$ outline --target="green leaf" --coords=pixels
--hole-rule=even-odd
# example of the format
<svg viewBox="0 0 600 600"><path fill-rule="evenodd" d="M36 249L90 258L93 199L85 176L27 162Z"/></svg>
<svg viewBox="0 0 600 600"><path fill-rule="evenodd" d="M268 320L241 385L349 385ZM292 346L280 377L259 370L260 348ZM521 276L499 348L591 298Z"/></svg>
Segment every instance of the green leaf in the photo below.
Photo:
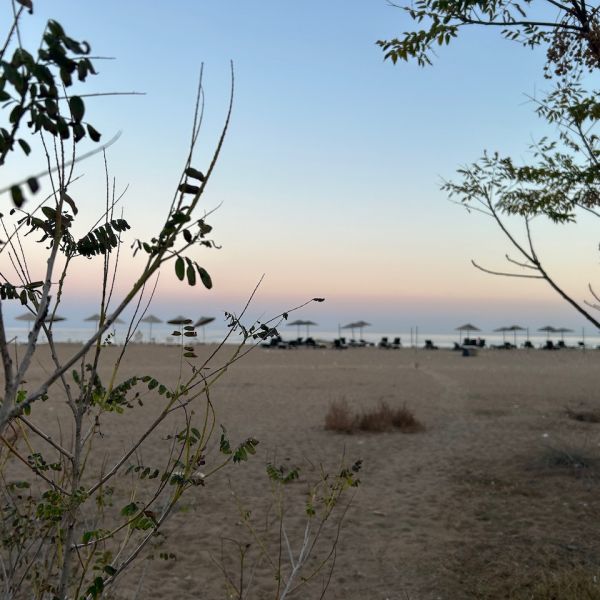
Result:
<svg viewBox="0 0 600 600"><path fill-rule="evenodd" d="M117 569L110 565L105 565L104 567L104 571L108 574L112 576L116 574L117 573Z"/></svg>
<svg viewBox="0 0 600 600"><path fill-rule="evenodd" d="M18 142L20 146L27 157L31 153L31 149L29 145L26 141L22 139L18 139ZM1 102L1 97L0 100Z"/></svg>
<svg viewBox="0 0 600 600"><path fill-rule="evenodd" d="M182 257L178 257L176 260L175 265L175 271L176 275L180 281L183 281L185 274L185 265L184 261Z"/></svg>
<svg viewBox="0 0 600 600"><path fill-rule="evenodd" d="M189 167L185 170L185 174L189 176L202 182L206 179L205 178L204 174L200 171L191 167Z"/></svg>
<svg viewBox="0 0 600 600"><path fill-rule="evenodd" d="M212 280L208 272L203 268L196 264L196 267L201 280L203 284L207 289L211 289L213 286Z"/></svg>
<svg viewBox="0 0 600 600"><path fill-rule="evenodd" d="M123 507L121 511L121 515L126 517L131 516L137 513L138 511L138 507L136 503L132 502Z"/></svg>
<svg viewBox="0 0 600 600"><path fill-rule="evenodd" d="M90 138L95 142L99 142L101 137L101 135L95 128L88 124L86 127Z"/></svg>
<svg viewBox="0 0 600 600"><path fill-rule="evenodd" d="M19 186L15 185L11 187L11 192L12 200L14 204L17 208L21 207L25 201L23 194Z"/></svg>
<svg viewBox="0 0 600 600"><path fill-rule="evenodd" d="M195 286L196 282L196 273L193 264L189 264L186 271L187 275L188 284L191 286Z"/></svg>
<svg viewBox="0 0 600 600"><path fill-rule="evenodd" d="M69 100L69 106L73 120L79 122L83 119L85 112L85 106L83 100L78 96L72 96Z"/></svg>
<svg viewBox="0 0 600 600"><path fill-rule="evenodd" d="M178 188L179 191L185 194L191 194L195 195L199 193L200 192L200 188L186 183L182 183Z"/></svg>
<svg viewBox="0 0 600 600"><path fill-rule="evenodd" d="M31 177L27 179L27 184L32 194L34 194L38 192L40 188L39 182L37 178L33 177Z"/></svg>

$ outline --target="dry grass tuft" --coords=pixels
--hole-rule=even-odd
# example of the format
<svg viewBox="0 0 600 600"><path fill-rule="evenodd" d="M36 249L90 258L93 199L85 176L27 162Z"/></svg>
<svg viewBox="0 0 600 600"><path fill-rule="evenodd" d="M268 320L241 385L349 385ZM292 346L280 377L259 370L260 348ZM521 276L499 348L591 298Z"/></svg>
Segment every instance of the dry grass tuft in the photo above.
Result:
<svg viewBox="0 0 600 600"><path fill-rule="evenodd" d="M576 567L571 569L558 571L550 571L545 572L537 583L533 587L529 594L520 596L530 598L537 600L600 600L600 579L598 573L582 567Z"/></svg>
<svg viewBox="0 0 600 600"><path fill-rule="evenodd" d="M566 413L568 417L574 420L587 423L600 423L600 410L573 410L567 408Z"/></svg>
<svg viewBox="0 0 600 600"><path fill-rule="evenodd" d="M365 410L357 414L352 412L347 402L343 400L332 402L325 417L325 429L338 432L353 433L357 431L374 432L384 432L396 429L406 433L416 433L424 430L424 426L418 421L414 415L405 405L399 408L393 408L382 400L375 409Z"/></svg>
<svg viewBox="0 0 600 600"><path fill-rule="evenodd" d="M332 402L325 417L325 429L335 431L347 433L351 434L354 430L354 425L355 419L346 400L342 400Z"/></svg>
<svg viewBox="0 0 600 600"><path fill-rule="evenodd" d="M596 472L599 463L598 456L594 453L582 448L562 446L560 447L547 447L542 457L542 463L546 468L559 470L576 475L580 475L584 472L591 474Z"/></svg>

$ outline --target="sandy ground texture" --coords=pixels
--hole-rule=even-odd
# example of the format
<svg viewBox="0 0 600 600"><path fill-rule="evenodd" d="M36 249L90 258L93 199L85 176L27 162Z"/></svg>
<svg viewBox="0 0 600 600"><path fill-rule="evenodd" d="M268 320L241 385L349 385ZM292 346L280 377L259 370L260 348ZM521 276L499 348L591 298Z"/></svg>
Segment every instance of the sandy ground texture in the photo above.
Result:
<svg viewBox="0 0 600 600"><path fill-rule="evenodd" d="M164 526L165 535L149 546L113 589L115 599L170 598L208 600L237 597L226 584L226 574L239 589L242 555L244 599L277 598L276 568L281 559L283 584L291 570L284 541L281 555L272 484L266 474L266 464L299 470L299 478L285 486L284 527L296 557L303 543L307 491L322 469L336 474L343 456L346 465L362 459L361 485L344 497L352 500L341 529L332 575L326 567L288 598L317 599L329 580L324 598L344 600L459 600L463 598L551 598L542 591L577 578L592 581L600 572L600 424L584 420L600 414L599 351L486 350L471 358L446 350L319 349L269 350L259 348L231 366L210 392L218 424L225 425L232 447L251 435L260 442L249 461L225 467L186 493ZM144 396L142 405L100 418L101 437L89 458L89 470L108 470L158 413L165 399L153 391ZM324 430L324 419L331 403L342 400L358 411L373 408L382 400L393 407L408 406L425 427L423 432L409 434L399 432L342 434ZM178 381L179 351L174 346L131 346L117 379L149 373L168 386ZM68 443L73 429L60 389L33 409L32 420ZM174 417L159 427L128 463L163 468L173 441L165 438L178 430ZM122 474L115 478L111 514L127 504L132 485L139 501L150 493L150 482ZM338 505L306 564L305 577L327 557L344 506ZM51 368L47 350L40 348L26 381L31 389ZM219 462L219 428L207 449L206 464L200 468L209 473ZM103 378L120 349L109 347L104 360ZM195 403L195 425L203 423L203 401ZM244 524L244 515L262 540L259 544ZM76 347L62 344L60 354L65 357ZM213 347L199 346L199 362ZM264 536L263 530L269 518L275 521ZM259 559L261 546L271 559Z"/></svg>

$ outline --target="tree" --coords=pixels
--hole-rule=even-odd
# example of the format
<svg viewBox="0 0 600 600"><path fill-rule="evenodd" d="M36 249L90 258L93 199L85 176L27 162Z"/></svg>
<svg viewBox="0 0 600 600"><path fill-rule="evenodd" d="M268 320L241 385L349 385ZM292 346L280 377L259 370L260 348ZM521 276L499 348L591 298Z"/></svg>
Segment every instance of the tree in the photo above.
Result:
<svg viewBox="0 0 600 600"><path fill-rule="evenodd" d="M582 83L586 74L600 70L600 5L577 0L561 1L552 0L515 2L507 0L445 2L441 0L420 0L412 6L398 6L419 27L395 39L377 41L388 59L395 63L415 59L420 66L431 65L435 47L450 44L465 27L499 28L505 38L531 48L542 48L546 54L544 76L555 83L545 98L533 99L539 116L558 127L558 139L544 138L532 146L535 163L523 166L511 158L487 152L481 159L457 171L462 178L457 182L446 182L442 188L469 208L483 212L493 219L520 256L517 260L505 255L508 263L522 270L506 272L484 268L473 262L481 270L498 275L541 279L545 281L564 299L596 327L600 327L600 321L588 308L600 309L600 298L589 284L593 301L581 303L565 292L545 266L535 247L531 221L536 217L544 216L556 223L574 222L580 209L599 217L600 199L600 149L594 129L600 118L600 104L597 91L587 91ZM511 231L503 219L506 214L523 217L524 229L522 237Z"/></svg>
<svg viewBox="0 0 600 600"><path fill-rule="evenodd" d="M216 351L201 361L192 342L197 334L190 321L172 335L181 337L178 378L174 381L161 381L150 372L124 377L121 369L133 337L150 304L160 268L172 266L179 281L212 289L212 278L195 257L194 250L216 249L206 215L196 214L220 154L227 131L233 103L233 68L228 114L206 171L192 165L201 124L203 91L200 73L188 155L156 235L146 240L134 239L132 248L146 258L138 276L124 296L114 301L112 283L130 223L114 213L120 198L107 176L106 202L94 227L81 230L79 202L69 194L78 161L101 152L107 166L106 143L83 155L77 152L82 139L100 142L101 134L87 121L85 94L74 92L96 71L90 59L91 45L71 38L57 21L48 21L36 55L21 46L22 16L33 9L32 0L15 0L13 18L0 52L0 98L8 123L0 131L0 167L5 166L13 152L31 153L27 128L41 147L48 163L47 172L10 185L9 214L0 216L5 239L0 242L0 253L14 268L0 270L0 351L3 373L3 390L0 400L0 598L88 599L99 598L150 545L161 539L161 528L186 492L206 486L223 467L250 459L259 442L250 436L233 443L223 427L218 436L217 417L211 398L213 387L231 365L264 339L277 335L276 326L288 313L247 326L242 323L245 312L227 315L229 332ZM63 298L65 276L74 261L101 261L103 266L98 327L92 336L68 357L62 357L54 340L52 323ZM143 410L150 422L124 451L115 456L102 434L119 419L136 419ZM7 339L3 309L7 302L20 302L33 317L31 330L24 348ZM124 343L108 371L100 359L111 344L109 328L130 304L135 308ZM27 376L42 332L47 339L52 368L39 385L30 387ZM327 504L326 521L343 491L357 484L352 471L342 470L327 482L335 501ZM41 276L35 278L22 239L33 233L47 264ZM136 459L144 445L164 443L164 460L159 464L145 464ZM58 430L43 416L49 405L66 407ZM287 576L280 565L278 576L282 591L300 583L300 569ZM216 363L215 355L238 333L239 339L223 362ZM52 192L35 204L42 177L47 177ZM117 476L127 474L131 484L124 494L115 491ZM167 421L173 432L165 438L157 434Z"/></svg>

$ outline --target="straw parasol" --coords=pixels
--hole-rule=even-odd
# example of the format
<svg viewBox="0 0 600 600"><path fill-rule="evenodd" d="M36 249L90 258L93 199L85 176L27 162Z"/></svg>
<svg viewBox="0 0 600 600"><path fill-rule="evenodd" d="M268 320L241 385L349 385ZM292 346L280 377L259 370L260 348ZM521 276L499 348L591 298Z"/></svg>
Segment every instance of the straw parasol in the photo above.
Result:
<svg viewBox="0 0 600 600"><path fill-rule="evenodd" d="M354 337L354 329L357 328L358 328L358 326L357 322L353 322L343 326L342 325L342 329L351 329L351 333L353 339Z"/></svg>
<svg viewBox="0 0 600 600"><path fill-rule="evenodd" d="M310 326L317 326L317 323L316 323L312 321L308 320L303 322L306 327L306 336L308 339L309 335L309 330Z"/></svg>
<svg viewBox="0 0 600 600"><path fill-rule="evenodd" d="M151 314L141 319L141 322L148 323L149 325L149 340L152 341L152 325L158 323L162 323L163 321L159 318Z"/></svg>
<svg viewBox="0 0 600 600"><path fill-rule="evenodd" d="M23 321L27 321L29 323L35 321L37 315L27 312L15 317L15 320ZM51 315L47 315L43 322L47 323L52 322L57 322L66 320L66 318L59 315L55 315L53 319Z"/></svg>
<svg viewBox="0 0 600 600"><path fill-rule="evenodd" d="M508 327L500 327L496 329L494 329L494 332L502 332L503 338L503 342L505 345L506 341L505 336L506 336L506 332L510 330L510 328Z"/></svg>
<svg viewBox="0 0 600 600"><path fill-rule="evenodd" d="M360 337L361 339L363 335L362 331L364 327L372 326L371 325L371 324L365 321L361 321L363 320L356 322L355 325L356 326L359 328L360 333Z"/></svg>
<svg viewBox="0 0 600 600"><path fill-rule="evenodd" d="M305 326L306 328L306 337L309 337L309 330L310 326L315 326L318 324L314 322L309 320L297 320L286 324L289 326L296 326L297 328L297 337L300 337L300 326Z"/></svg>
<svg viewBox="0 0 600 600"><path fill-rule="evenodd" d="M303 320L295 320L295 321L288 323L287 326L296 326L297 328L297 336L299 339L300 335L300 326L302 326L306 324L307 323Z"/></svg>
<svg viewBox="0 0 600 600"><path fill-rule="evenodd" d="M512 325L506 329L513 332L514 339L514 343L515 347L517 345L516 340L517 331L526 331L526 328L522 327L518 325Z"/></svg>
<svg viewBox="0 0 600 600"><path fill-rule="evenodd" d="M460 333L460 340L462 343L462 332L466 330L466 337L468 338L471 331L476 332L482 331L479 328L474 325L470 323L467 323L456 328Z"/></svg>
<svg viewBox="0 0 600 600"><path fill-rule="evenodd" d="M174 318L167 321L168 324L178 325L180 329L180 335L182 332L183 326L192 324L192 319L190 319L184 316L180 315L179 315L175 317Z"/></svg>
<svg viewBox="0 0 600 600"><path fill-rule="evenodd" d="M85 319L84 320L84 321L89 322L96 322L96 329L101 318L100 314L96 313ZM113 322L113 324L123 324L126 322L117 317Z"/></svg>
<svg viewBox="0 0 600 600"><path fill-rule="evenodd" d="M35 320L36 316L34 314L27 312L15 317L15 320L22 321L26 321L29 323Z"/></svg>
<svg viewBox="0 0 600 600"><path fill-rule="evenodd" d="M549 339L550 332L551 333L556 333L557 331L554 327L547 325L549 326L545 326L538 329L538 331L547 333L547 339Z"/></svg>
<svg viewBox="0 0 600 600"><path fill-rule="evenodd" d="M563 328L558 328L554 331L557 333L560 333L561 335L561 340L564 341L564 334L567 333L573 332L573 330L572 329L561 327Z"/></svg>
<svg viewBox="0 0 600 600"><path fill-rule="evenodd" d="M202 337L202 342L205 343L205 326L215 320L215 317L209 317L203 316L198 319L198 320L194 325L194 327L201 327L202 329L203 336Z"/></svg>

